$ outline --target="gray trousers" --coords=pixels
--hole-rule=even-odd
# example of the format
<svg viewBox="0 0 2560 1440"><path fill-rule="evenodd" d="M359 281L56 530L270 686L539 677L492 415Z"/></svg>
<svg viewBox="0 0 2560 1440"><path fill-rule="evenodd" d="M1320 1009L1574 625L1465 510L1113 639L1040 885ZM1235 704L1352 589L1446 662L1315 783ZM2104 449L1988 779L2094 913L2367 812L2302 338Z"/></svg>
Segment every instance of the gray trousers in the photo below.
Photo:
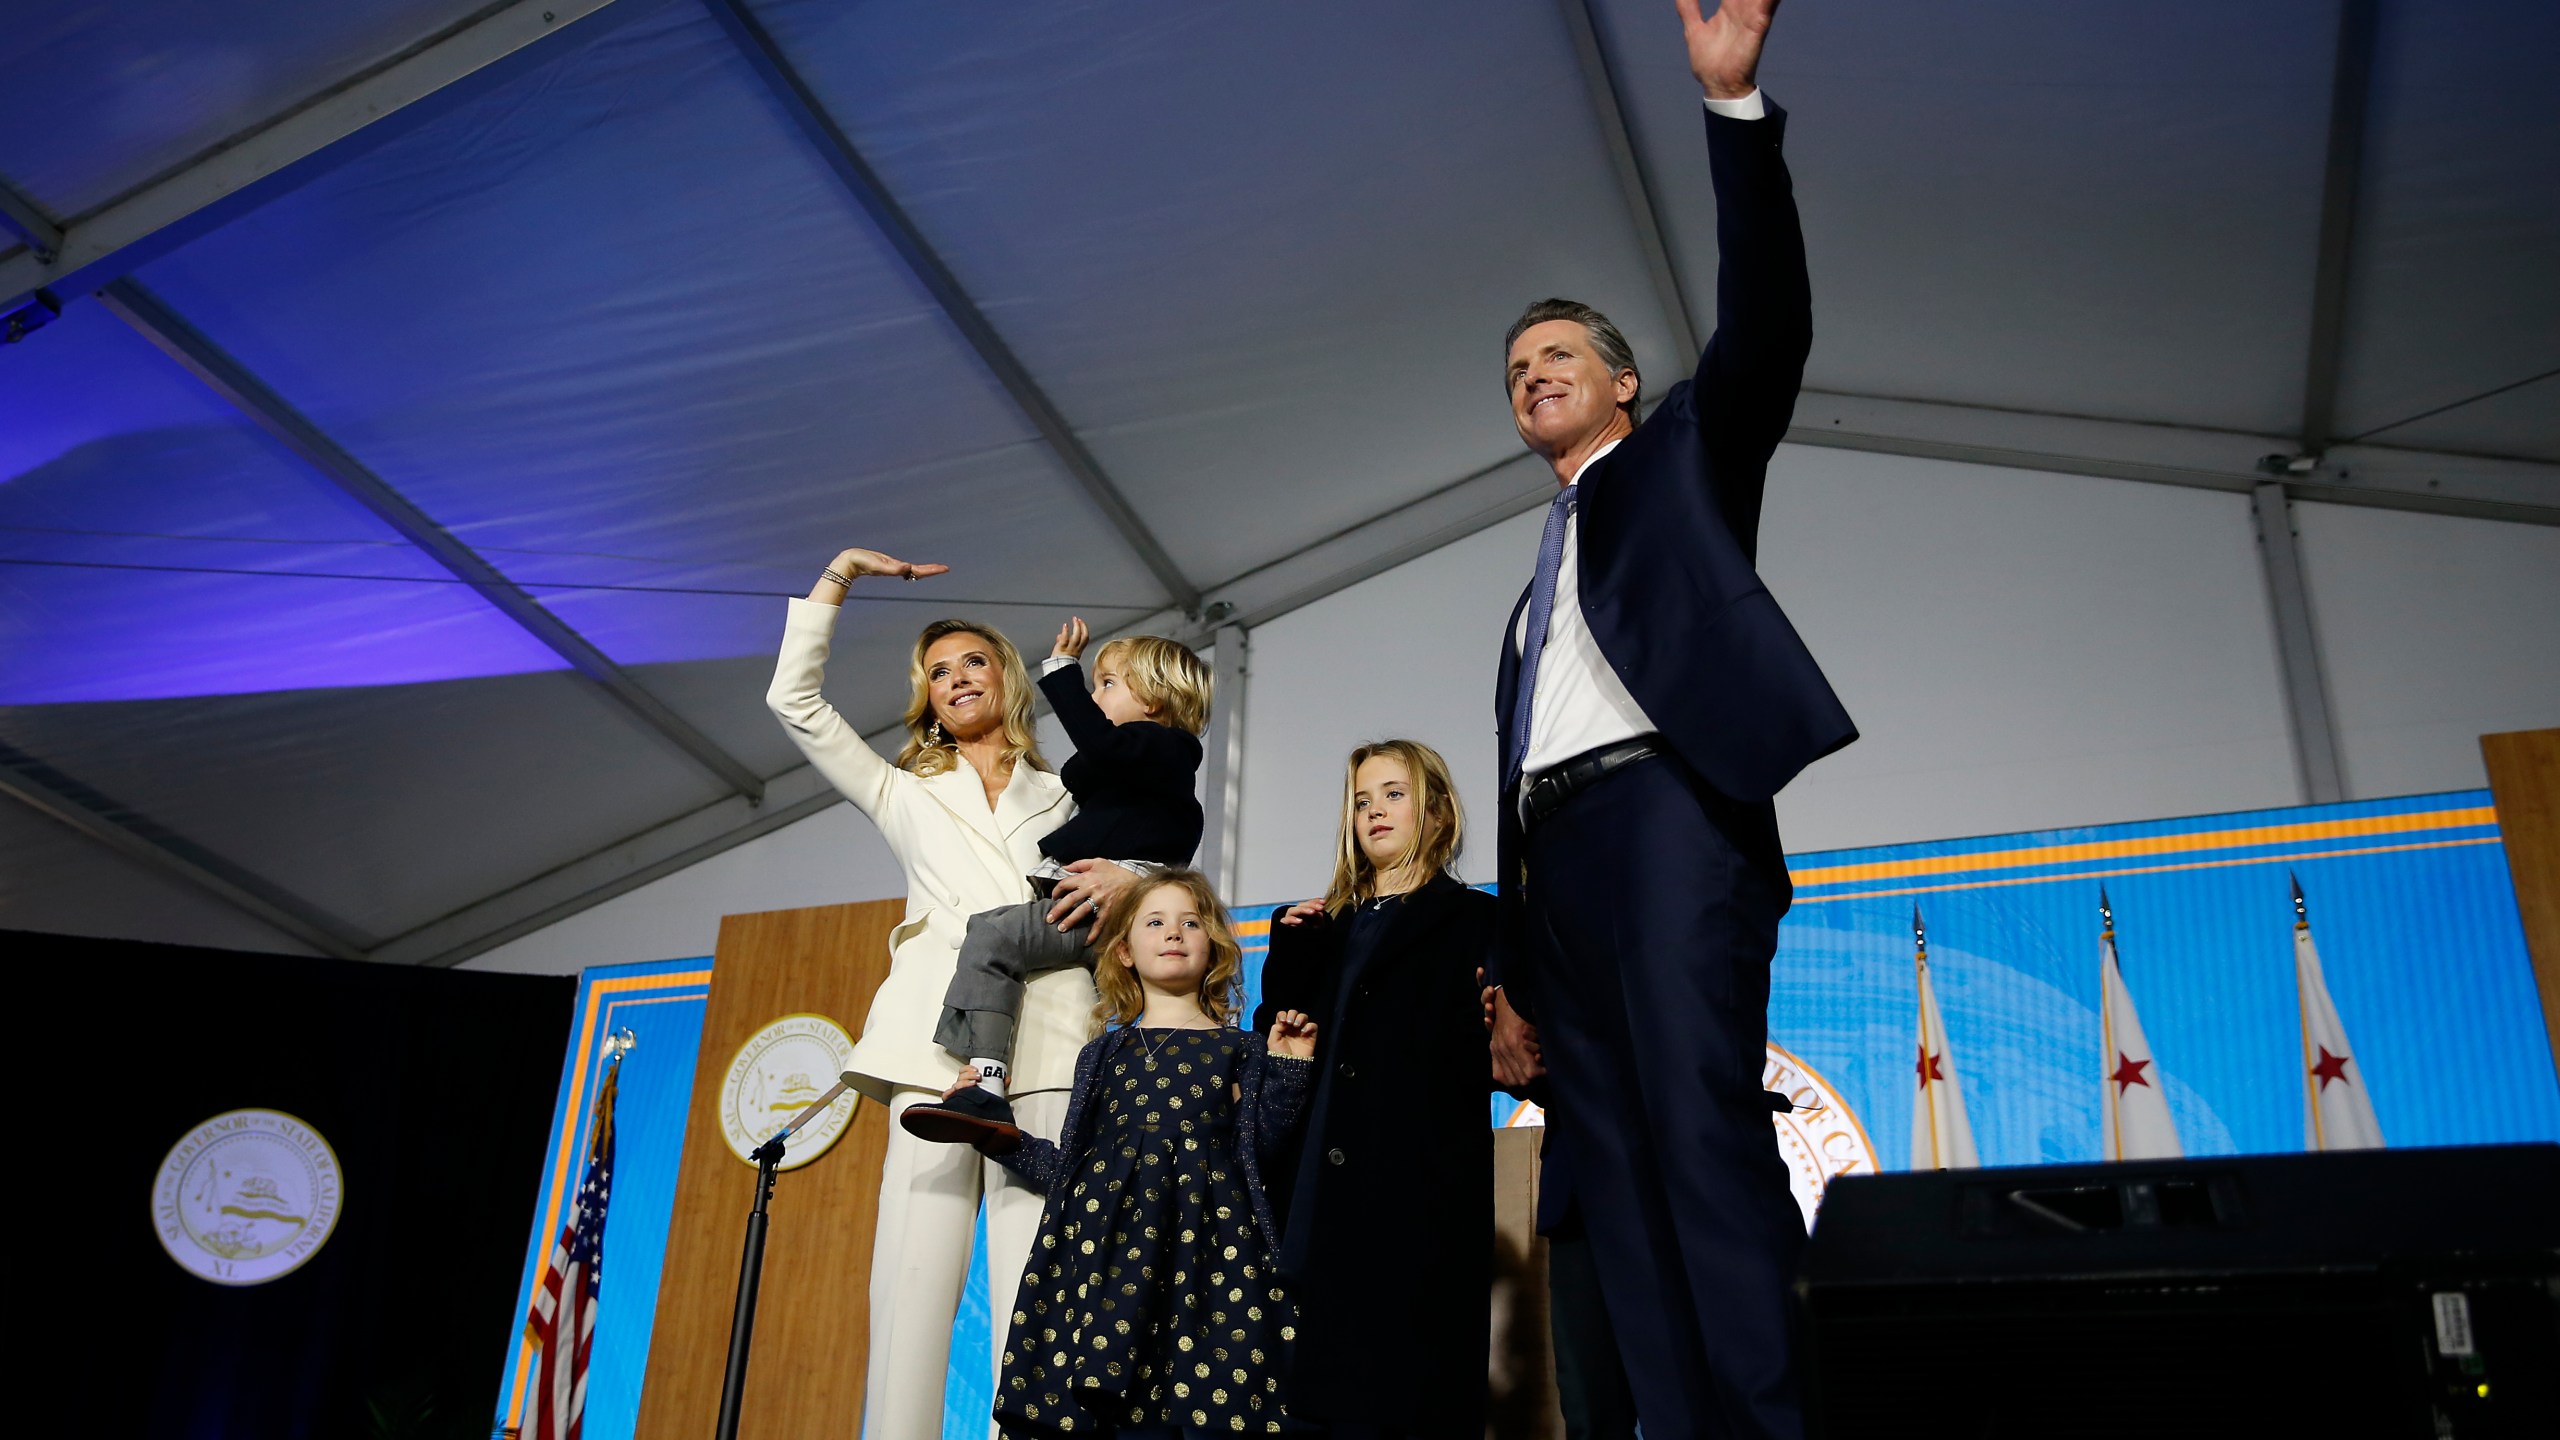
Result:
<svg viewBox="0 0 2560 1440"><path fill-rule="evenodd" d="M1062 930L1046 922L1049 900L1032 900L971 915L934 1039L949 1052L964 1059L986 1058L1010 1063L1025 983L1033 973L1075 965L1091 968L1086 924Z"/></svg>

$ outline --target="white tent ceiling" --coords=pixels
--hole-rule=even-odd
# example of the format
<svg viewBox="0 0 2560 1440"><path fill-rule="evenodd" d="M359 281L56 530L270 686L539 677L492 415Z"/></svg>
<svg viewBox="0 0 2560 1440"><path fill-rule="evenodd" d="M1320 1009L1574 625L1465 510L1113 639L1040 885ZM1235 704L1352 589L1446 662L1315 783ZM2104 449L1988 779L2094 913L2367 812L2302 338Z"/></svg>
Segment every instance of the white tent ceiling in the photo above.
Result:
<svg viewBox="0 0 2560 1440"><path fill-rule="evenodd" d="M445 961L827 802L759 703L783 595L847 542L952 563L950 579L849 609L836 674L890 677L921 618L965 612L1036 639L1064 611L1199 633L1206 605L1249 623L1535 502L1496 384L1499 328L1525 299L1561 292L1611 310L1667 383L1682 328L1711 326L1715 248L1694 88L1661 0L1514 0L1466 5L878 5L825 0L596 0L535 4L27 0L0 29L0 195L25 243L0 250L0 309L58 301L61 317L0 352L0 787L333 952ZM1796 439L2241 490L2264 454L2320 453L2289 485L2317 497L2560 522L2559 9L2536 2L2371 6L2370 80L2341 92L2340 4L1794 3L1762 75L1784 105L1816 283L1818 336ZM0 865L26 874L64 831L17 825L0 836ZM857 721L890 720L896 685L836 686Z"/></svg>

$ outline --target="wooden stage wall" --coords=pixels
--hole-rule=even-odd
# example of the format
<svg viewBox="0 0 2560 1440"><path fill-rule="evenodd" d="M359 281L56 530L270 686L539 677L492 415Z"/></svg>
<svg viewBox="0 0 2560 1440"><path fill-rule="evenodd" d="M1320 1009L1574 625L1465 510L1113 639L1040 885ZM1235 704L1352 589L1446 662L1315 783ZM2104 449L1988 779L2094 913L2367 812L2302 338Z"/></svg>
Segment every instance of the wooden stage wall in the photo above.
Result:
<svg viewBox="0 0 2560 1440"><path fill-rule="evenodd" d="M2560 728L2484 735L2480 741L2523 926L2557 1066L2560 1062Z"/></svg>

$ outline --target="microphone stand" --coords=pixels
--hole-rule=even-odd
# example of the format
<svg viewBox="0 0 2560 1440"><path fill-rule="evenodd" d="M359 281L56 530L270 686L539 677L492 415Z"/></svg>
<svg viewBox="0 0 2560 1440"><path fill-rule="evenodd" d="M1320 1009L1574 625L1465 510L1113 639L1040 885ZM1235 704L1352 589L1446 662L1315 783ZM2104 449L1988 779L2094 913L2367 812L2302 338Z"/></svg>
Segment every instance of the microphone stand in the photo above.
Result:
<svg viewBox="0 0 2560 1440"><path fill-rule="evenodd" d="M785 1127L750 1154L758 1169L755 1196L746 1227L740 1277L715 1435L716 1440L735 1440L743 1398L768 1224L768 1206L787 1139L839 1099L852 1084L852 1073L844 1072L835 1086L799 1113Z"/></svg>

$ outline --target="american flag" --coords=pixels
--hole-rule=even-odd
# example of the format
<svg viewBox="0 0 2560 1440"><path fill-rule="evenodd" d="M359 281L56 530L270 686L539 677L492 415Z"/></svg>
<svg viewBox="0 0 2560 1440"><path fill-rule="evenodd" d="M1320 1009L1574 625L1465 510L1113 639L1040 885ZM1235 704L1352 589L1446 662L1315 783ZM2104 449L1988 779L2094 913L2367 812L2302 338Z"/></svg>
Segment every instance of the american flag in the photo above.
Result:
<svg viewBox="0 0 2560 1440"><path fill-rule="evenodd" d="M615 1105L620 1057L617 1053L608 1066L594 1106L587 1167L571 1215L552 1251L541 1282L534 1292L526 1334L540 1352L532 1384L532 1412L524 1440L580 1440L588 1367L600 1296L603 1242L613 1166Z"/></svg>

